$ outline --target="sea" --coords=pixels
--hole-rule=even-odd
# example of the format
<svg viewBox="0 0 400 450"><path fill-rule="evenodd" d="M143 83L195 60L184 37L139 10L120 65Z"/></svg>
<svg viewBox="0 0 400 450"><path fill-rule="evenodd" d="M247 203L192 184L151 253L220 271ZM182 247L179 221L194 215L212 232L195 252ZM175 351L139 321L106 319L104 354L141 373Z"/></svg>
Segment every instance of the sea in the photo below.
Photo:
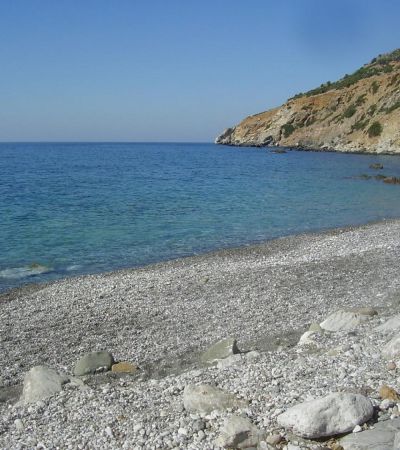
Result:
<svg viewBox="0 0 400 450"><path fill-rule="evenodd" d="M370 177L381 173L390 176L400 176L400 157L303 151L286 149L286 153L274 153L274 149L218 146L210 143L0 143L0 292L29 283L45 282L71 276L117 270L228 248L248 245L285 236L400 217L400 185L390 185ZM368 166L378 162L385 167L376 171Z"/></svg>

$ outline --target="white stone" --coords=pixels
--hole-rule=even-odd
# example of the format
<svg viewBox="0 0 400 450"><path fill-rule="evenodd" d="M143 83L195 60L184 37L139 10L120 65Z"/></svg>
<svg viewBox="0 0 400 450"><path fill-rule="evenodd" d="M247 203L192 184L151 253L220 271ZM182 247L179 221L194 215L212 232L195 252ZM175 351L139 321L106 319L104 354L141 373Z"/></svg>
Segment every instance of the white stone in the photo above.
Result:
<svg viewBox="0 0 400 450"><path fill-rule="evenodd" d="M392 339L383 347L382 352L382 356L386 359L394 359L400 356L400 335L397 335Z"/></svg>
<svg viewBox="0 0 400 450"><path fill-rule="evenodd" d="M396 433L400 433L400 419L395 419L376 423L373 428L362 432L346 436L339 441L344 450L400 450L400 446L396 442Z"/></svg>
<svg viewBox="0 0 400 450"><path fill-rule="evenodd" d="M209 413L214 410L224 410L230 408L247 406L247 402L238 399L233 395L229 393L210 385L204 384L199 385L189 385L185 387L183 395L183 401L185 409L190 412L198 412Z"/></svg>
<svg viewBox="0 0 400 450"><path fill-rule="evenodd" d="M356 425L361 425L371 418L373 414L373 407L369 399L359 394L341 393L334 393L325 397L299 404L289 409L284 413L278 416L277 420L280 425L298 435L307 438L315 438L331 436L352 431Z"/></svg>
<svg viewBox="0 0 400 450"><path fill-rule="evenodd" d="M246 418L238 416L231 416L225 420L221 430L221 435L216 439L216 444L221 447L228 448L243 449L251 447L257 447L260 437L259 430Z"/></svg>
<svg viewBox="0 0 400 450"><path fill-rule="evenodd" d="M396 315L377 327L376 326L376 331L383 332L387 332L400 330L400 315Z"/></svg>
<svg viewBox="0 0 400 450"><path fill-rule="evenodd" d="M367 315L351 311L342 310L338 310L327 317L320 325L324 330L335 332L338 331L343 331L355 329L358 325L367 320L370 317Z"/></svg>
<svg viewBox="0 0 400 450"><path fill-rule="evenodd" d="M42 399L49 397L62 390L62 386L67 380L65 377L61 376L54 370L45 366L35 366L27 372L24 379L23 388L21 399L22 403L35 403Z"/></svg>
<svg viewBox="0 0 400 450"><path fill-rule="evenodd" d="M25 427L24 428L24 424L22 420L20 419L15 419L14 422L14 424L17 430L19 431L23 431Z"/></svg>
<svg viewBox="0 0 400 450"><path fill-rule="evenodd" d="M310 338L316 333L313 331L306 331L300 338L298 344L299 346L310 345L314 345L317 343L312 339Z"/></svg>

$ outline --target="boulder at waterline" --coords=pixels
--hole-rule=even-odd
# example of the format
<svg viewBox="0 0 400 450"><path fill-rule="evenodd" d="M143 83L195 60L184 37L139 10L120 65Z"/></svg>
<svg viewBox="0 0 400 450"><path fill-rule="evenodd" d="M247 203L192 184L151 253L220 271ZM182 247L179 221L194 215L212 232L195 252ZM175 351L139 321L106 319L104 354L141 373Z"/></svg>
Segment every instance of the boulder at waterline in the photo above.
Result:
<svg viewBox="0 0 400 450"><path fill-rule="evenodd" d="M382 352L382 356L386 359L394 359L400 356L400 335L397 335L393 338L383 347Z"/></svg>
<svg viewBox="0 0 400 450"><path fill-rule="evenodd" d="M369 399L359 394L343 393L334 393L325 397L299 404L289 409L284 413L278 416L277 420L280 425L298 435L309 439L332 436L353 430L356 425L361 425L370 419L373 414L373 407Z"/></svg>
<svg viewBox="0 0 400 450"><path fill-rule="evenodd" d="M225 420L221 430L221 435L216 439L216 444L221 447L233 449L245 449L251 447L257 447L260 437L260 433L256 426L251 423L248 419L238 416L231 416Z"/></svg>
<svg viewBox="0 0 400 450"><path fill-rule="evenodd" d="M395 437L400 430L400 418L396 419L379 422L375 424L373 429L351 434L341 439L340 442L344 450L399 450L400 447L394 445Z"/></svg>
<svg viewBox="0 0 400 450"><path fill-rule="evenodd" d="M206 384L196 385L191 384L185 387L183 395L183 401L186 411L208 413L214 410L225 410L229 408L242 407L247 407L247 402L239 399L233 395L214 386Z"/></svg>
<svg viewBox="0 0 400 450"><path fill-rule="evenodd" d="M226 358L232 355L240 353L238 348L236 339L232 338L226 338L214 344L210 347L202 354L201 358L202 362L207 363L212 363L215 361Z"/></svg>
<svg viewBox="0 0 400 450"><path fill-rule="evenodd" d="M98 351L89 353L80 358L75 365L74 371L74 375L81 376L95 373L99 371L110 370L114 361L114 359L111 353L104 351Z"/></svg>
<svg viewBox="0 0 400 450"><path fill-rule="evenodd" d="M22 403L33 403L51 396L62 390L62 385L69 379L60 375L54 370L46 366L35 366L27 372L24 379L23 388L21 399Z"/></svg>

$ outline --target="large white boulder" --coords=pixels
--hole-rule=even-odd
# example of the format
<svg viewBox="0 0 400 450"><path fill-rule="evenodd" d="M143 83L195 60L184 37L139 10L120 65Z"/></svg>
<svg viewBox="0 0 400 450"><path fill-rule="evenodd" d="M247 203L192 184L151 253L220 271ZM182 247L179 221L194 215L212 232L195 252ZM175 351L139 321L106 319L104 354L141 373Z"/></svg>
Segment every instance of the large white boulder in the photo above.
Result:
<svg viewBox="0 0 400 450"><path fill-rule="evenodd" d="M238 399L233 395L214 386L206 384L196 385L191 384L185 387L183 395L183 402L186 410L192 412L197 412L208 413L214 410L224 410L230 408L247 406L247 402Z"/></svg>
<svg viewBox="0 0 400 450"><path fill-rule="evenodd" d="M311 439L332 436L353 430L356 425L361 425L371 418L373 414L373 407L369 399L359 394L343 393L334 393L325 397L299 404L289 409L284 413L278 416L277 420L280 425L298 435L302 437Z"/></svg>
<svg viewBox="0 0 400 450"><path fill-rule="evenodd" d="M376 331L383 332L389 332L396 331L400 330L400 315L396 315L377 327L376 326Z"/></svg>
<svg viewBox="0 0 400 450"><path fill-rule="evenodd" d="M67 380L67 378L60 375L54 370L46 366L35 366L27 372L24 379L23 388L21 399L22 403L32 403L43 399L49 397L62 390L62 386Z"/></svg>
<svg viewBox="0 0 400 450"><path fill-rule="evenodd" d="M363 322L367 320L370 316L369 315L347 310L338 310L327 317L324 321L320 323L321 328L325 330L334 332L339 331L345 331L354 329Z"/></svg>
<svg viewBox="0 0 400 450"><path fill-rule="evenodd" d="M398 335L397 335L393 338L383 347L382 352L382 356L386 359L394 359L400 356L400 334Z"/></svg>

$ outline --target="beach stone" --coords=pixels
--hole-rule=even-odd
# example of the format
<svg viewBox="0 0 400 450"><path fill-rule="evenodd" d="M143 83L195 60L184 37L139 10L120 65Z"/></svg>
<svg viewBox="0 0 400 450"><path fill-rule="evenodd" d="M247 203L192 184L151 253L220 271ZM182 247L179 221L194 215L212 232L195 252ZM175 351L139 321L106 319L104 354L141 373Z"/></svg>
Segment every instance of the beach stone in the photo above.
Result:
<svg viewBox="0 0 400 450"><path fill-rule="evenodd" d="M356 308L352 308L346 309L347 311L352 312L363 315L368 316L373 316L378 315L378 314L377 310L371 307L360 307Z"/></svg>
<svg viewBox="0 0 400 450"><path fill-rule="evenodd" d="M362 314L356 312L345 310L338 310L327 317L324 321L320 323L321 328L325 330L334 332L338 331L342 331L351 330L357 327L361 323L368 319L368 315Z"/></svg>
<svg viewBox="0 0 400 450"><path fill-rule="evenodd" d="M232 338L226 338L216 343L210 347L203 353L201 357L201 361L205 363L212 363L215 361L223 359L236 354L240 353L238 348L236 339Z"/></svg>
<svg viewBox="0 0 400 450"><path fill-rule="evenodd" d="M386 359L394 359L399 356L400 356L400 335L397 335L392 339L383 347L382 352L382 356Z"/></svg>
<svg viewBox="0 0 400 450"><path fill-rule="evenodd" d="M138 371L138 367L134 364L132 364L128 362L118 362L120 363L113 364L111 368L112 373L113 372L120 373L125 373L132 374L137 372Z"/></svg>
<svg viewBox="0 0 400 450"><path fill-rule="evenodd" d="M315 322L312 322L308 330L310 332L320 333L324 331L323 330L319 323Z"/></svg>
<svg viewBox="0 0 400 450"><path fill-rule="evenodd" d="M85 355L80 359L77 362L74 369L74 376L81 376L91 374L101 370L110 370L114 361L112 354L108 352L104 351L99 351L95 352L92 352Z"/></svg>
<svg viewBox="0 0 400 450"><path fill-rule="evenodd" d="M388 332L400 330L400 315L396 315L388 320L384 323L375 328L376 331L383 332Z"/></svg>
<svg viewBox="0 0 400 450"><path fill-rule="evenodd" d="M380 398L390 400L396 401L400 399L400 398L396 390L386 385L382 385L379 390L379 394Z"/></svg>
<svg viewBox="0 0 400 450"><path fill-rule="evenodd" d="M346 436L339 441L344 450L391 450L400 449L399 445L395 445L396 434L400 432L400 418L376 423L373 429L366 430L359 433L356 433Z"/></svg>
<svg viewBox="0 0 400 450"><path fill-rule="evenodd" d="M208 413L214 410L225 410L229 408L242 407L247 406L247 402L243 400L239 400L233 395L220 389L208 384L194 385L192 384L185 387L183 395L183 403L186 410L192 412L197 412Z"/></svg>
<svg viewBox="0 0 400 450"><path fill-rule="evenodd" d="M225 420L221 429L221 433L216 442L217 445L224 448L237 449L246 449L257 446L260 439L260 434L258 429L246 418L238 416L231 416Z"/></svg>
<svg viewBox="0 0 400 450"><path fill-rule="evenodd" d="M359 394L343 393L334 393L325 397L309 401L296 405L277 417L278 424L283 427L304 438L316 438L332 436L347 432L352 431L356 425L363 424L373 416L373 407L369 399Z"/></svg>
<svg viewBox="0 0 400 450"><path fill-rule="evenodd" d="M310 345L314 345L316 344L312 337L315 333L314 331L306 331L300 338L298 344L299 346Z"/></svg>
<svg viewBox="0 0 400 450"><path fill-rule="evenodd" d="M274 446L280 443L282 440L283 439L281 435L279 434L272 434L266 437L266 443L271 445Z"/></svg>
<svg viewBox="0 0 400 450"><path fill-rule="evenodd" d="M391 371L396 370L396 366L397 367L395 362L391 361L389 362L388 362L387 366L387 370Z"/></svg>
<svg viewBox="0 0 400 450"><path fill-rule="evenodd" d="M62 390L62 386L67 380L67 378L60 375L54 370L46 366L35 366L29 370L24 377L23 388L21 399L22 403L34 403L51 396Z"/></svg>

